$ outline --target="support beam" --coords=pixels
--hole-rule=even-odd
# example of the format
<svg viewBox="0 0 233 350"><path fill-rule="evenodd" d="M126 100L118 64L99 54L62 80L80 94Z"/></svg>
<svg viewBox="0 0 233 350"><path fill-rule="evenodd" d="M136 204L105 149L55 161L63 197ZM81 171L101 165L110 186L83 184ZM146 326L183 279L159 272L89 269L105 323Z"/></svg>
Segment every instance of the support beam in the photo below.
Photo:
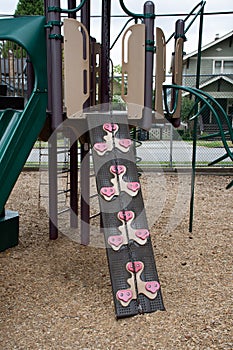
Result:
<svg viewBox="0 0 233 350"><path fill-rule="evenodd" d="M77 152L78 154L77 140L72 140L73 138L73 132L71 131L72 135L70 137L71 144L72 144L70 148L70 210L70 225L73 229L78 227L78 165ZM76 8L76 0L68 0L68 9L71 9ZM73 13L69 13L68 16L70 18L76 19L76 14L75 12Z"/></svg>
<svg viewBox="0 0 233 350"><path fill-rule="evenodd" d="M80 172L81 180L80 178L81 196L81 244L85 245L89 245L90 235L90 205L89 201L90 195L90 157L89 150L90 152L89 142L85 142L84 144L81 144L81 167Z"/></svg>
<svg viewBox="0 0 233 350"><path fill-rule="evenodd" d="M81 244L88 245L90 241L90 191L90 156L89 152L90 148L89 141L89 137L85 137L85 143L81 145L81 176L80 174L81 179L80 183L81 189ZM81 22L86 28L90 37L90 0L87 0L81 10ZM84 36L83 49L83 59L86 59L85 55L87 51L86 47L87 43ZM83 109L86 110L90 107L90 96L83 105ZM88 86L84 86L85 91Z"/></svg>
<svg viewBox="0 0 233 350"><path fill-rule="evenodd" d="M109 90L109 70L110 54L109 56L110 48L110 27L111 5L111 0L102 0L102 32L101 45L102 43L101 52L101 85L100 89L101 93L101 104L108 104L110 99Z"/></svg>
<svg viewBox="0 0 233 350"><path fill-rule="evenodd" d="M153 72L154 50L154 20L153 16L147 16L149 15L153 15L155 11L154 3L151 1L147 1L144 5L144 15L147 15L144 21L146 28L146 36L145 71L145 86L144 103L144 107L142 123L142 128L146 130L150 129L152 125L152 108L153 86Z"/></svg>
<svg viewBox="0 0 233 350"><path fill-rule="evenodd" d="M63 107L62 103L63 99L62 88L62 62L61 39L62 39L61 32L61 26L59 25L52 24L48 31L48 52L47 56L49 57L48 62L49 66L48 70L49 92L49 107L51 107L51 127L54 135L50 137L49 148L49 221L49 232L50 239L55 240L58 236L58 217L57 190L58 186L57 181L57 131L63 120ZM48 12L46 8L47 16L47 23L61 23L61 13L54 11ZM60 6L60 0L47 0L46 6L55 8Z"/></svg>

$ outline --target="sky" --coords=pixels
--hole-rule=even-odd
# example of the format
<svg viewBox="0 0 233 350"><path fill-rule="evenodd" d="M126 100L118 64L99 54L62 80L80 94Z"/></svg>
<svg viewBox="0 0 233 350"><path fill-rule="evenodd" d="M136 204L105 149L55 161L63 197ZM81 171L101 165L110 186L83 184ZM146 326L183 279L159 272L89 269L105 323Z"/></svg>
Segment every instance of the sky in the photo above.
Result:
<svg viewBox="0 0 233 350"><path fill-rule="evenodd" d="M233 30L233 14L227 15L209 15L204 16L203 36L202 44L205 45L214 40L217 33L220 37ZM201 1L173 0L154 0L155 6L155 12L157 15L166 14L188 14ZM187 54L196 50L197 48L198 42L199 20L197 19L186 34L187 40L185 43L184 50ZM207 13L214 12L233 11L233 0L206 0L205 11ZM155 21L155 26L160 27L164 32L164 33L167 40L174 31L176 19L184 19L184 16L175 17L157 17ZM0 14L13 14L17 6L18 0L0 0ZM114 41L127 19L117 18L113 18L111 24L111 42ZM124 3L129 10L136 13L142 13L145 0L125 0ZM101 37L101 22L100 18L93 18L91 21L91 35L99 41ZM111 52L114 65L121 63L121 42L119 41ZM102 0L91 0L91 15L100 15ZM119 15L124 14L119 4L119 0L112 0L112 15ZM168 65L169 57L173 50L174 42L171 41L167 48L167 72L169 69ZM61 0L61 8L67 8L67 0Z"/></svg>

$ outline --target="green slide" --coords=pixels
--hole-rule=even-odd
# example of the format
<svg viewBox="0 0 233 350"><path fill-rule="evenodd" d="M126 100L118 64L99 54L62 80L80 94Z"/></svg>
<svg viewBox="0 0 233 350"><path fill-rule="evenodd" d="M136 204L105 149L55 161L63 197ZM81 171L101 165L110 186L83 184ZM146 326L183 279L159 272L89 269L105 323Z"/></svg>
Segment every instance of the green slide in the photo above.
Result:
<svg viewBox="0 0 233 350"><path fill-rule="evenodd" d="M46 117L47 95L47 70L45 24L45 17L41 16L26 16L28 17L6 18L0 19L0 40L11 40L22 46L27 52L33 65L35 77L35 83L33 91L23 111L19 111L11 109L0 111L0 208L0 251L17 244L18 219L16 214L4 210L4 206L19 175L34 144L45 122Z"/></svg>

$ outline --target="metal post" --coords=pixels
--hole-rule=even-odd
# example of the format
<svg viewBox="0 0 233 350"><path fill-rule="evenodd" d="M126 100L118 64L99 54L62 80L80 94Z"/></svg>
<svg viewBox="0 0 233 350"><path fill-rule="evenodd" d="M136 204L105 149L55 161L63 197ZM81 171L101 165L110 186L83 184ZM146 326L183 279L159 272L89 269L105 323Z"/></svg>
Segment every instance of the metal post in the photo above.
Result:
<svg viewBox="0 0 233 350"><path fill-rule="evenodd" d="M146 17L144 21L146 28L146 42L145 65L145 85L144 102L144 106L142 122L142 128L146 130L150 130L152 123L152 109L153 87L153 72L154 50L154 19L153 14L155 13L155 7L153 1L147 1L144 5L144 15L152 15L151 17Z"/></svg>
<svg viewBox="0 0 233 350"><path fill-rule="evenodd" d="M51 117L52 103L52 99L51 92L52 94L51 78L51 65L52 67L51 60L51 48L50 46L51 42L49 38L49 31L48 29L46 34L47 58L47 68L48 86L48 103L47 107L48 113L50 116L50 125L51 123ZM48 8L48 4L49 0L45 0L44 3L44 10L47 21L49 20Z"/></svg>
<svg viewBox="0 0 233 350"><path fill-rule="evenodd" d="M194 205L195 180L196 172L196 159L197 133L197 128L198 122L197 118L194 119L193 138L193 146L192 165L192 169L191 190L190 210L189 225L189 232L192 232L193 226ZM204 7L202 7L200 15L199 35L198 50L197 68L196 77L196 88L199 88L200 82L201 57L202 38L203 28Z"/></svg>
<svg viewBox="0 0 233 350"><path fill-rule="evenodd" d="M90 193L90 165L89 142L85 142L84 144L81 144L81 167L80 172L81 180L80 178L81 196L81 244L86 245L90 244L89 243L90 237L90 207L89 203Z"/></svg>
<svg viewBox="0 0 233 350"><path fill-rule="evenodd" d="M56 239L58 236L58 215L57 190L58 186L57 181L57 130L63 121L62 92L62 71L61 32L61 26L56 24L61 22L60 12L52 11L47 14L48 23L51 23L51 26L48 31L49 31L48 39L49 43L48 47L50 52L47 53L51 58L50 62L51 85L49 85L49 95L51 99L51 124L53 135L50 139L49 146L49 212L50 222L49 226L50 230L50 239ZM60 0L48 0L47 4L49 7L60 8Z"/></svg>
<svg viewBox="0 0 233 350"><path fill-rule="evenodd" d="M170 125L170 150L169 165L172 170L173 164L173 127L171 123Z"/></svg>
<svg viewBox="0 0 233 350"><path fill-rule="evenodd" d="M184 39L184 20L179 19L179 20L176 21L175 26L175 43L174 45L176 51L176 46L177 40L179 37L183 37ZM172 89L171 96L171 110L173 110L175 103L177 97L177 103L178 103L180 98L181 98L181 92L177 94L179 95L176 97L176 90L174 89ZM172 55L172 61L173 59L172 66L172 84L180 84L175 81L175 73L176 75L175 68L175 50ZM178 118L172 118L172 116L169 120L172 124L175 127L179 127L180 123L180 117Z"/></svg>
<svg viewBox="0 0 233 350"><path fill-rule="evenodd" d="M51 69L52 99L52 131L56 130L61 124L63 121L63 109L62 78L62 57L61 42L62 38L61 33L61 26L52 24L51 27L49 38L51 42ZM53 11L49 13L49 17L51 22L61 23L61 17L60 12ZM49 0L49 6L54 7L60 7L60 0Z"/></svg>
<svg viewBox="0 0 233 350"><path fill-rule="evenodd" d="M110 98L109 91L109 85L110 87L109 80L109 73L110 51L110 26L111 4L111 0L102 0L102 23L101 54L101 84L100 88L101 94L101 105L104 104L106 105L102 106L102 110L107 110Z"/></svg>
<svg viewBox="0 0 233 350"><path fill-rule="evenodd" d="M53 240L57 239L58 235L58 214L57 193L58 189L57 178L57 134L55 131L51 137L50 137L48 145L48 151L49 173L49 236L51 240Z"/></svg>
<svg viewBox="0 0 233 350"><path fill-rule="evenodd" d="M71 145L70 150L70 210L71 208L70 215L70 225L73 229L78 227L78 165L77 154L78 152L77 141L74 136L75 136L72 130L69 132L71 133L70 138ZM76 8L76 0L68 0L68 9L71 9ZM74 11L73 13L69 13L68 16L70 18L76 19L76 14Z"/></svg>
<svg viewBox="0 0 233 350"><path fill-rule="evenodd" d="M89 201L90 193L90 159L89 149L90 151L89 141L87 135L84 135L85 142L81 146L81 156L80 179L81 203L81 244L88 245L90 240L90 199ZM88 0L84 5L81 10L81 21L84 25L90 34L90 0ZM90 105L90 97L84 104L82 108L87 109ZM84 38L83 50L84 60L86 53L86 47L87 43Z"/></svg>

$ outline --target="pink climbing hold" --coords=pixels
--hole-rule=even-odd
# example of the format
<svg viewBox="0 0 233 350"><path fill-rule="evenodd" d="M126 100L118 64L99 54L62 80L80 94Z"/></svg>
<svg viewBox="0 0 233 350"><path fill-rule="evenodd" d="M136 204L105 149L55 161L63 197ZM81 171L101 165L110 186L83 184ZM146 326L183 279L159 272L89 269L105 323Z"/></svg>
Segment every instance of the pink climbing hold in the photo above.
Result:
<svg viewBox="0 0 233 350"><path fill-rule="evenodd" d="M126 267L128 271L135 273L136 273L141 270L142 270L143 267L142 262L138 261L136 261L134 262L134 266L133 268L133 263L131 262L127 263Z"/></svg>
<svg viewBox="0 0 233 350"><path fill-rule="evenodd" d="M93 146L95 150L102 153L106 151L107 149L108 148L106 143L95 143L97 144L93 144L95 145Z"/></svg>
<svg viewBox="0 0 233 350"><path fill-rule="evenodd" d="M139 182L129 182L127 185L127 187L128 189L133 191L134 192L138 191L140 189L140 185Z"/></svg>
<svg viewBox="0 0 233 350"><path fill-rule="evenodd" d="M100 192L103 196L110 197L114 195L115 193L115 189L112 187L102 187L100 191Z"/></svg>
<svg viewBox="0 0 233 350"><path fill-rule="evenodd" d="M134 219L134 213L131 211L120 211L118 214L118 218L123 221L127 221L126 222L132 219L133 217Z"/></svg>
<svg viewBox="0 0 233 350"><path fill-rule="evenodd" d="M131 146L132 142L130 139L120 139L119 142L120 146L121 146L127 149L128 148Z"/></svg>
<svg viewBox="0 0 233 350"><path fill-rule="evenodd" d="M154 294L160 289L160 285L159 282L155 281L150 281L152 282L147 282L145 285L146 290L152 293L153 294Z"/></svg>
<svg viewBox="0 0 233 350"><path fill-rule="evenodd" d="M117 291L116 295L118 300L122 301L126 303L131 299L132 299L133 294L131 290L129 289L125 289L127 290L121 290Z"/></svg>
<svg viewBox="0 0 233 350"><path fill-rule="evenodd" d="M126 167L122 165L113 165L110 167L110 171L114 174L118 174L119 175L126 172Z"/></svg>
<svg viewBox="0 0 233 350"><path fill-rule="evenodd" d="M118 129L118 125L116 124L106 123L103 125L103 129L108 132L116 131Z"/></svg>
<svg viewBox="0 0 233 350"><path fill-rule="evenodd" d="M113 246L118 247L123 243L123 237L120 235L113 235L115 236L110 236L108 239L108 241L109 245Z"/></svg>
<svg viewBox="0 0 233 350"><path fill-rule="evenodd" d="M146 229L140 229L136 231L135 234L137 237L143 240L147 239L148 238L150 234L148 230Z"/></svg>

